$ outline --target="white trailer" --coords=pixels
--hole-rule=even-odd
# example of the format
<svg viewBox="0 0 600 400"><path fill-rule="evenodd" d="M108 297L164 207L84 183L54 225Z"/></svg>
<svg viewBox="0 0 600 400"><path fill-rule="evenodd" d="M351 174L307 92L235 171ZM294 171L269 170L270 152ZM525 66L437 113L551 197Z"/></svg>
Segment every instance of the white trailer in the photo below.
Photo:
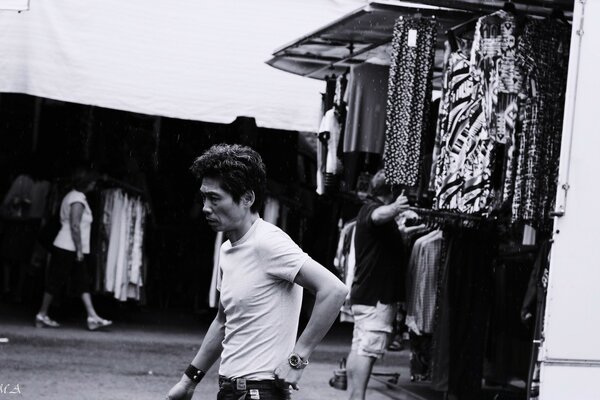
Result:
<svg viewBox="0 0 600 400"><path fill-rule="evenodd" d="M544 330L545 334L541 344L540 359L541 363L540 396L542 400L575 400L600 399L600 344L598 340L600 327L600 209L597 209L600 196L600 153L600 124L598 95L600 90L600 0L576 0L574 10L570 60L565 109L554 235L554 242L551 252L550 269Z"/></svg>

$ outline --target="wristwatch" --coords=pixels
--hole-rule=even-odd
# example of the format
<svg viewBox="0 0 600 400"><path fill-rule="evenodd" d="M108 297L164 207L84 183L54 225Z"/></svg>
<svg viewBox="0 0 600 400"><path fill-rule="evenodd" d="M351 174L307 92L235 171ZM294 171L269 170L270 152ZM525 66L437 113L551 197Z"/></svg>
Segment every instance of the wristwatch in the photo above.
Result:
<svg viewBox="0 0 600 400"><path fill-rule="evenodd" d="M301 356L296 353L293 352L289 355L288 360L289 364L292 368L297 369L302 369L306 367L309 363L308 359L303 359Z"/></svg>

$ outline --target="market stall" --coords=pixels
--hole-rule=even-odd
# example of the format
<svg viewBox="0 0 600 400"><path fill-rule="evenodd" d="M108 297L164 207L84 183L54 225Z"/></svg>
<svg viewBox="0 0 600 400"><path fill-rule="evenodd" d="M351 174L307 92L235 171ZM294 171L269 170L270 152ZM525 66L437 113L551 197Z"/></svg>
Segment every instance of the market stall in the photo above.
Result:
<svg viewBox="0 0 600 400"><path fill-rule="evenodd" d="M402 287L411 337L411 385L397 385L404 392L425 385L452 399L484 398L489 395L539 398L539 366L536 347L542 337L549 243L553 242L555 209L572 30L573 1L427 1L373 2L275 51L267 64L292 73L326 81L326 95L322 100L323 122L319 130L322 192L361 196L361 187L380 166L385 169L387 182L409 193L414 210L427 228L404 242L411 257L397 262L404 275ZM340 240L341 275L351 277L351 240ZM341 222L343 237L351 237L352 216Z"/></svg>

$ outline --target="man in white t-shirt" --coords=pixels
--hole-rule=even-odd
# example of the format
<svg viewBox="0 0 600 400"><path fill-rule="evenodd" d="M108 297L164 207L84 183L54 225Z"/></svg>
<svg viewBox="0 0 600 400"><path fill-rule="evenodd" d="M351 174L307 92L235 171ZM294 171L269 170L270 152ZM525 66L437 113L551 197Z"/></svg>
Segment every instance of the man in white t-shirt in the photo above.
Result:
<svg viewBox="0 0 600 400"><path fill-rule="evenodd" d="M169 392L166 398L190 400L197 384L216 360L221 357L219 372L219 400L262 399L290 399L290 387L298 390L298 382L312 352L327 332L337 315L347 293L345 285L325 268L310 258L279 228L261 219L258 213L263 203L266 183L265 167L259 154L246 146L221 144L212 147L194 162L191 170L202 182L200 190L204 202L203 211L210 226L216 231L222 231L226 239L220 250L220 270L218 288L221 293L218 312L207 333L200 349L178 383ZM296 341L303 287L315 295L315 303L309 323Z"/></svg>

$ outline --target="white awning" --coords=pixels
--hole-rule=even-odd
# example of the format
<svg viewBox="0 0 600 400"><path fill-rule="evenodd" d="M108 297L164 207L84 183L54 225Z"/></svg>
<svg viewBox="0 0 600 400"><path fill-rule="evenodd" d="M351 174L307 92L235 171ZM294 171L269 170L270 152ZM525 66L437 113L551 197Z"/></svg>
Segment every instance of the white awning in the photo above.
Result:
<svg viewBox="0 0 600 400"><path fill-rule="evenodd" d="M0 92L15 92L72 102L162 116L229 124L238 116L254 117L259 126L283 129L313 131L318 123L322 82L306 79L271 68L263 62L270 57L272 49L347 13L365 4L365 0L269 0L235 1L180 0L170 1L148 0L36 0L30 2L30 10L20 13L0 11Z"/></svg>

